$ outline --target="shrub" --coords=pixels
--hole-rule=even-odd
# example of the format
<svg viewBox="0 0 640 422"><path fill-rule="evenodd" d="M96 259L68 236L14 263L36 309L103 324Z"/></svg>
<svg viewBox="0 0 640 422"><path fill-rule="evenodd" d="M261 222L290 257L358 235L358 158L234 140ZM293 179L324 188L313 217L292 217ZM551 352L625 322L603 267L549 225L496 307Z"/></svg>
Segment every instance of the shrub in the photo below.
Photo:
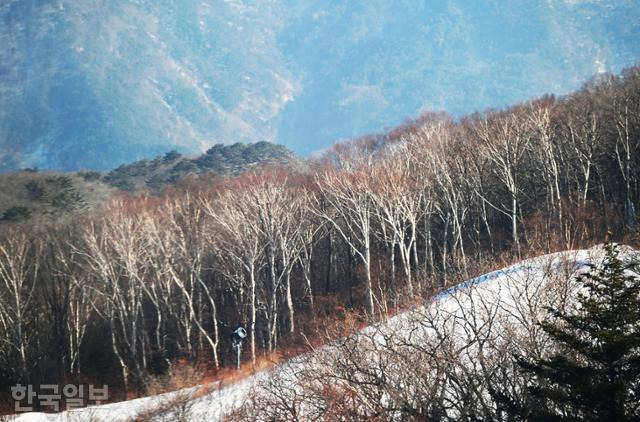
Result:
<svg viewBox="0 0 640 422"><path fill-rule="evenodd" d="M15 221L24 220L29 218L31 214L30 210L26 207L19 206L15 206L6 210L3 215L2 220L7 221Z"/></svg>
<svg viewBox="0 0 640 422"><path fill-rule="evenodd" d="M27 191L27 195L29 199L37 201L42 199L45 194L45 189L38 181L32 180L24 184Z"/></svg>

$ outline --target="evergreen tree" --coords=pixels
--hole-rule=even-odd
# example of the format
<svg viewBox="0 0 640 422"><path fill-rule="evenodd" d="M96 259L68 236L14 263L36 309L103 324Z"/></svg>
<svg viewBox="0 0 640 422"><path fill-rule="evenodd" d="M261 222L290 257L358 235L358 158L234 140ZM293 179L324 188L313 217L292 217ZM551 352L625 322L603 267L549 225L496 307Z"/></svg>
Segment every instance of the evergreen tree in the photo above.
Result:
<svg viewBox="0 0 640 422"><path fill-rule="evenodd" d="M516 355L516 362L525 377L529 377L526 397L510 398L495 392L494 396L512 418L527 420L554 421L592 420L597 421L623 421L640 420L640 381L640 283L635 264L624 264L619 256L619 247L609 242L605 247L605 258L600 266L592 265L589 271L576 278L582 289L578 296L578 305L575 311L569 312L548 308L552 318L539 324L542 328L558 346L557 352L548 357L531 360Z"/></svg>

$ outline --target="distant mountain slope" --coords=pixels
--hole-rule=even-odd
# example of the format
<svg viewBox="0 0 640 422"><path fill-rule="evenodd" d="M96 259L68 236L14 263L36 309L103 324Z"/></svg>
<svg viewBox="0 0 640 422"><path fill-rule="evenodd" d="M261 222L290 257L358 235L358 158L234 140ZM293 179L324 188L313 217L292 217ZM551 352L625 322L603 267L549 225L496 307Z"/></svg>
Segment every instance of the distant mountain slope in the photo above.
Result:
<svg viewBox="0 0 640 422"><path fill-rule="evenodd" d="M7 0L0 3L0 37L3 47L0 51L0 170L35 166L66 171L83 169L105 170L123 163L164 153L172 149L191 154L203 152L214 143L274 141L275 118L283 104L290 100L295 89L275 44L274 33L279 24L268 2L244 3L232 1L211 2L196 0L173 1L167 0L108 0L90 1L64 0L38 1Z"/></svg>
<svg viewBox="0 0 640 422"><path fill-rule="evenodd" d="M69 171L110 169L121 164L166 153L173 149L190 154L201 153L216 143L275 141L305 155L329 146L333 141L379 131L426 110L444 109L456 115L517 102L545 92L567 93L596 73L633 65L640 57L640 1L469 1L427 2L384 0L365 2L323 2L315 0L227 1L189 0L51 0L43 1L3 0L0 9L0 171L31 167Z"/></svg>

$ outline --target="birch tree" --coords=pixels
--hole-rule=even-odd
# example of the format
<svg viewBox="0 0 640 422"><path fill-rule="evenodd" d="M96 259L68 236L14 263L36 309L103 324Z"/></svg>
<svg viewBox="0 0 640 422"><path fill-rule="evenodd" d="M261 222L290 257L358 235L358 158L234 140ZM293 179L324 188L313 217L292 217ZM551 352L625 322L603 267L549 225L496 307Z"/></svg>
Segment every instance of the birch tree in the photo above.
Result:
<svg viewBox="0 0 640 422"><path fill-rule="evenodd" d="M528 122L522 121L513 109L511 113L493 113L485 116L476 123L475 132L480 142L481 146L479 153L484 155L493 165L493 170L499 181L506 189L509 196L509 206L491 204L492 207L508 216L511 222L511 235L515 250L520 256L521 246L518 225L520 198L522 187L522 165L525 161L532 137Z"/></svg>
<svg viewBox="0 0 640 422"><path fill-rule="evenodd" d="M39 246L25 232L15 231L10 231L0 242L0 351L5 362L5 368L13 368L20 380L27 380L30 370L30 365L34 356L30 356L30 347L37 334L30 325L30 313L35 311L36 301L35 297L39 267Z"/></svg>
<svg viewBox="0 0 640 422"><path fill-rule="evenodd" d="M214 296L213 286L208 286L204 279L205 270L204 266L206 250L209 245L206 239L204 228L205 211L187 194L182 198L168 202L165 206L168 217L171 244L170 249L172 253L169 258L166 268L177 290L181 293L188 310L189 326L195 326L200 336L205 339L211 350L215 368L219 368L218 346L219 342L219 334L217 314L217 308ZM205 303L200 303L200 297L204 297ZM209 333L206 327L210 327L212 334Z"/></svg>
<svg viewBox="0 0 640 422"><path fill-rule="evenodd" d="M412 272L412 261L418 266L416 249L418 221L421 215L421 208L423 197L423 192L415 177L410 155L406 151L406 147L396 151L393 156L382 160L375 165L371 183L372 199L374 206L374 211L379 221L382 237L387 243L390 250L391 274L392 280L396 279L394 273L395 265L395 250L397 245L400 252L403 272L409 298L413 298L415 293Z"/></svg>
<svg viewBox="0 0 640 422"><path fill-rule="evenodd" d="M260 239L261 234L257 224L257 214L253 201L246 191L239 189L228 189L223 192L214 200L207 198L202 198L200 203L205 213L212 221L216 236L216 243L230 266L229 270L221 269L224 275L233 283L242 289L239 293L244 297L244 288L248 298L249 318L248 316L250 350L252 362L256 363L256 328L258 305L258 274L265 251ZM243 269L241 273L237 271L236 267Z"/></svg>
<svg viewBox="0 0 640 422"><path fill-rule="evenodd" d="M564 154L567 158L564 171L571 175L571 180L575 180L576 190L578 194L578 199L582 206L586 205L592 182L593 175L598 161L602 153L604 137L603 116L589 100L581 95L565 106L567 109L559 119L561 123L556 135L562 137L562 144L566 150Z"/></svg>
<svg viewBox="0 0 640 422"><path fill-rule="evenodd" d="M370 187L371 183L370 174L371 162L355 171L344 171L340 172L331 168L316 176L316 183L322 195L315 210L323 220L332 225L363 264L365 275L366 308L370 318L374 317L374 297L371 276L371 245L373 206Z"/></svg>
<svg viewBox="0 0 640 422"><path fill-rule="evenodd" d="M277 294L280 286L284 286L286 304L287 308L289 333L294 334L295 328L294 307L291 286L291 273L296 262L305 245L302 231L305 225L304 216L304 209L308 200L306 193L303 189L289 186L287 177L277 172L263 172L249 176L247 189L255 204L259 222L258 226L265 244L267 262L271 283L271 316L270 328L271 337L275 336L277 312ZM270 341L271 349L275 342Z"/></svg>
<svg viewBox="0 0 640 422"><path fill-rule="evenodd" d="M118 209L123 207L116 202L109 211L109 220L105 219L98 223L90 223L83 231L82 243L74 252L83 258L87 269L95 276L95 292L100 295L105 305L102 309L95 308L109 324L112 350L120 365L125 391L130 387L130 374L132 370L135 384L144 384L146 373L147 344L142 321L144 320L143 307L144 290L140 281L146 279L145 272L147 268L144 255L147 247L142 236L143 227L138 220L129 216Z"/></svg>
<svg viewBox="0 0 640 422"><path fill-rule="evenodd" d="M637 158L640 152L640 139L638 135L640 128L640 95L637 91L640 87L640 69L630 69L623 75L625 83L618 83L615 88L612 107L616 133L615 148L615 156L624 185L624 206L626 223L631 226L635 225L637 220L636 211L637 170L635 164L639 163Z"/></svg>

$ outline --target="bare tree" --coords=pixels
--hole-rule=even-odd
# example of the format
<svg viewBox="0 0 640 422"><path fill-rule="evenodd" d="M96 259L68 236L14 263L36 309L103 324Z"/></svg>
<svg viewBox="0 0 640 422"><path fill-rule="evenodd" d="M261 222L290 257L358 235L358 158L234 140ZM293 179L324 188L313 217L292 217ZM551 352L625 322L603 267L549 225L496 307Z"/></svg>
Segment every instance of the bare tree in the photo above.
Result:
<svg viewBox="0 0 640 422"><path fill-rule="evenodd" d="M514 109L511 113L493 113L485 116L475 124L474 129L482 147L479 153L484 155L486 159L493 163L493 171L507 191L509 196L510 206L495 205L486 200L492 207L508 216L511 221L511 233L516 252L520 255L521 247L518 227L520 196L522 188L522 165L525 159L532 139L532 135L529 123L521 119Z"/></svg>
<svg viewBox="0 0 640 422"><path fill-rule="evenodd" d="M618 83L615 89L613 99L613 113L615 121L616 138L615 147L615 155L624 184L625 206L624 205L626 222L630 226L636 225L635 192L637 188L637 171L634 165L637 161L637 157L640 151L640 141L636 133L640 128L640 95L637 90L640 85L640 70L635 68L626 71L623 75L625 83Z"/></svg>
<svg viewBox="0 0 640 422"><path fill-rule="evenodd" d="M163 272L183 298L180 302L186 305L187 312L183 315L184 319L180 324L184 330L187 343L187 351L195 355L196 350L191 331L194 326L200 337L205 339L211 350L215 369L219 368L218 346L219 342L219 333L216 302L214 296L214 288L205 283L205 262L207 249L210 245L206 238L205 227L205 212L189 193L182 197L170 199L163 204L162 211L165 215L165 219L160 219L158 223L166 225L153 231L158 234L164 232L168 236L155 240L163 243L158 245L162 262L161 268ZM211 333L206 329L210 327ZM153 220L148 223L153 225Z"/></svg>
<svg viewBox="0 0 640 422"><path fill-rule="evenodd" d="M143 234L144 226L140 219L128 215L120 209L125 208L116 202L109 211L109 218L97 223L91 223L84 229L82 242L74 252L82 257L87 268L93 273L96 280L93 284L96 292L106 304L105 309L97 310L109 324L113 352L120 364L125 390L130 386L129 373L133 370L135 384L144 384L147 362L147 342L142 322L144 318L143 307L144 290L142 285L146 277L147 266L145 257L147 248Z"/></svg>
<svg viewBox="0 0 640 422"><path fill-rule="evenodd" d="M371 183L370 175L371 161L363 167L357 170L348 172L344 171L340 172L330 168L316 176L316 182L322 195L317 202L316 212L323 220L332 225L361 261L364 267L365 274L366 308L371 319L374 315L374 297L371 278L371 245L373 204L370 187Z"/></svg>
<svg viewBox="0 0 640 422"><path fill-rule="evenodd" d="M404 276L410 298L414 297L414 285L412 275L412 260L417 267L417 238L418 222L421 216L424 191L416 178L412 158L406 147L401 150L396 150L393 155L378 162L374 167L372 176L375 181L371 187L374 211L380 223L380 231L390 250L391 274L392 281L395 280L395 253L396 245L399 249ZM396 290L396 286L392 284L392 288Z"/></svg>
<svg viewBox="0 0 640 422"><path fill-rule="evenodd" d="M47 315L50 320L52 346L56 348L59 367L59 377L64 378L67 373L77 375L81 373L81 346L91 320L94 296L88 286L89 282L88 275L74 254L71 242L77 242L78 229L69 227L58 229L53 228L43 234L47 247L41 252L43 268L47 276L41 283L41 290L43 298L49 309Z"/></svg>
<svg viewBox="0 0 640 422"><path fill-rule="evenodd" d="M575 176L578 180L577 189L581 203L585 206L591 185L592 179L603 137L602 116L585 100L580 102L578 97L573 103L573 107L567 111L567 116L562 119L560 134L564 139L563 143L569 151L565 154L570 154L572 164L576 166Z"/></svg>
<svg viewBox="0 0 640 422"><path fill-rule="evenodd" d="M256 327L258 304L258 282L257 277L265 251L264 246L260 240L261 233L258 226L256 206L252 198L245 190L235 189L228 189L220 194L214 201L208 198L201 198L201 205L204 211L213 221L216 234L216 244L224 254L223 259L227 260L229 265L220 269L230 282L241 289L239 293L244 296L245 286L247 291L249 311L249 326L250 348L252 363L256 363ZM242 268L242 272L237 272L237 267Z"/></svg>
<svg viewBox="0 0 640 422"><path fill-rule="evenodd" d="M29 374L31 360L30 351L30 346L36 334L29 326L29 315L35 304L35 296L39 265L39 245L32 240L26 232L10 231L7 236L0 240L0 336L0 352L5 361L5 368L14 368L20 379L26 380Z"/></svg>
<svg viewBox="0 0 640 422"><path fill-rule="evenodd" d="M251 175L245 188L253 201L258 223L257 227L259 231L266 250L267 267L269 271L270 287L269 314L269 349L273 351L276 341L277 317L278 313L277 300L280 287L284 287L290 333L294 333L295 327L294 307L291 286L291 272L304 246L302 242L302 231L305 223L303 219L307 198L306 192L302 189L289 186L287 177L276 171L265 171Z"/></svg>
<svg viewBox="0 0 640 422"><path fill-rule="evenodd" d="M530 355L547 353L552 346L536 322L546 316L545 305L564 306L577 291L571 288L570 278L581 266L578 258L569 254L549 260L541 259L503 270L469 282L459 288L446 292L436 300L386 323L369 326L353 335L333 340L330 345L299 357L279 367L258 384L249 401L234 416L254 419L305 420L363 419L372 420L504 420L501 408L494 398L497 391L524 392L528 381L520 376L511 358L513 353ZM501 278L493 284L485 285L486 278Z"/></svg>

